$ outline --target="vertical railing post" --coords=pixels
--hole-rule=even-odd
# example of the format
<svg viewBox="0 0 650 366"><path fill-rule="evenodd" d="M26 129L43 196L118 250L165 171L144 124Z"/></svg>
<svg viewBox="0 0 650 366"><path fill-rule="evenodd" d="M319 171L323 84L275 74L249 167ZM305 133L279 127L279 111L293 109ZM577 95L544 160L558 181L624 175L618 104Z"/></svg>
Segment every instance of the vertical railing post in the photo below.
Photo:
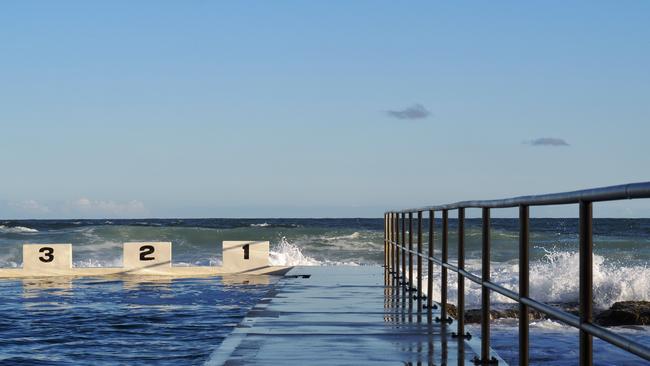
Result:
<svg viewBox="0 0 650 366"><path fill-rule="evenodd" d="M384 217L384 267L387 271L388 269L388 239L387 241L388 235L388 222L387 215L385 212Z"/></svg>
<svg viewBox="0 0 650 366"><path fill-rule="evenodd" d="M427 319L428 323L432 323L433 298L432 294L433 290L433 260L431 259L434 255L434 211L429 209L429 227L427 265L428 265L427 272Z"/></svg>
<svg viewBox="0 0 650 366"><path fill-rule="evenodd" d="M581 201L579 205L579 260L580 308L580 324L591 323L593 319L593 217L592 202ZM593 363L593 343L592 336L583 330L580 330L580 366L591 366Z"/></svg>
<svg viewBox="0 0 650 366"><path fill-rule="evenodd" d="M414 285L413 276L413 213L409 211L408 216L409 229L408 244L408 288L410 292L414 288L413 283Z"/></svg>
<svg viewBox="0 0 650 366"><path fill-rule="evenodd" d="M389 273L393 274L392 273L393 269L393 222L392 213L388 213L388 236L387 234L388 242L388 265Z"/></svg>
<svg viewBox="0 0 650 366"><path fill-rule="evenodd" d="M488 362L489 358L490 338L490 290L484 284L481 289L482 310L481 315L481 359L483 363ZM490 208L482 208L482 281L486 282L490 281Z"/></svg>
<svg viewBox="0 0 650 366"><path fill-rule="evenodd" d="M519 294L520 298L527 298L529 295L529 208L526 204L519 206L519 222L520 226L519 235ZM529 361L529 311L528 306L520 302L519 305L519 366L527 366Z"/></svg>
<svg viewBox="0 0 650 366"><path fill-rule="evenodd" d="M399 244L399 217L397 213L393 213L394 227L393 226L394 238L394 265L393 269L395 278L399 281L399 277L400 273L399 268L400 259L399 254L400 254L398 246Z"/></svg>
<svg viewBox="0 0 650 366"><path fill-rule="evenodd" d="M463 336L464 338L465 320L464 314L465 308L464 277L459 271L458 275L457 292L457 335L461 340ZM463 271L465 259L464 236L465 209L461 207L458 210L458 269Z"/></svg>
<svg viewBox="0 0 650 366"><path fill-rule="evenodd" d="M406 214L402 212L401 217L401 229L402 231L401 235L402 241L401 246L402 272L401 276L403 285L406 286L406 277L407 273L406 268L406 249L405 251L406 243Z"/></svg>
<svg viewBox="0 0 650 366"><path fill-rule="evenodd" d="M418 228L417 247L417 276L416 280L417 292L417 302L418 314L421 313L422 307L422 299L424 292L422 286L422 230L422 220L423 212L418 210L417 215L417 224Z"/></svg>
<svg viewBox="0 0 650 366"><path fill-rule="evenodd" d="M393 229L394 231L393 222L394 224L393 218L393 214L392 211L389 215L388 220L388 246L389 244L388 251L389 249L388 256L388 265L390 269L390 273L394 273L395 267L393 267L394 261L395 251L395 247L393 243L394 238L393 237Z"/></svg>
<svg viewBox="0 0 650 366"><path fill-rule="evenodd" d="M395 236L394 232L395 230L395 221L393 218L393 213L391 212L388 216L389 224L388 224L390 229L388 233L388 237L390 248L389 247L390 252L389 263L390 268L390 272L395 278L395 242L394 244Z"/></svg>
<svg viewBox="0 0 650 366"><path fill-rule="evenodd" d="M399 218L397 213L393 211L393 239L394 243L393 250L393 276L394 282L393 293L395 297L395 302L400 302L399 280L400 273L399 268L399 250L398 246L399 238Z"/></svg>
<svg viewBox="0 0 650 366"><path fill-rule="evenodd" d="M442 243L441 254L443 266L441 266L441 320L446 322L447 318L447 310L448 278L448 269L444 265L448 263L448 210L442 210Z"/></svg>
<svg viewBox="0 0 650 366"><path fill-rule="evenodd" d="M389 283L390 279L389 278L390 274L389 273L390 271L388 263L389 244L388 243L388 214L384 212L384 266L383 264L384 270L384 308L386 308L387 294L387 287ZM386 315L384 317L386 320Z"/></svg>

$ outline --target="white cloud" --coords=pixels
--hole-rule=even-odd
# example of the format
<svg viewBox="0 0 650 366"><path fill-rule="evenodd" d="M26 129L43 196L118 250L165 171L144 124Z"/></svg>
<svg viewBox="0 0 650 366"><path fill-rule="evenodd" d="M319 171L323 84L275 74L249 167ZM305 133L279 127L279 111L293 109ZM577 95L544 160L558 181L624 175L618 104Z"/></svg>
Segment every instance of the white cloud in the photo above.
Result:
<svg viewBox="0 0 650 366"><path fill-rule="evenodd" d="M50 209L48 206L41 204L35 200L24 200L26 201L14 202L10 202L8 205L24 213L36 214L40 214L49 213Z"/></svg>
<svg viewBox="0 0 650 366"><path fill-rule="evenodd" d="M69 210L78 213L95 216L101 215L110 216L118 216L125 217L140 216L147 213L147 211L143 202L137 200L133 200L125 202L120 202L108 200L92 200L84 197L76 200L67 205Z"/></svg>

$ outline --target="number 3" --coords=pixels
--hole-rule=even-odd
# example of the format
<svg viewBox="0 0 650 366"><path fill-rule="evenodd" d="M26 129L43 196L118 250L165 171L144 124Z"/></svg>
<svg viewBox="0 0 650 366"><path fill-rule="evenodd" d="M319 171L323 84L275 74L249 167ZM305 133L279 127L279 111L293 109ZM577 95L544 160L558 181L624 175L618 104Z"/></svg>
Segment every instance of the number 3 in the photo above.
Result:
<svg viewBox="0 0 650 366"><path fill-rule="evenodd" d="M44 256L39 257L39 261L46 263L52 262L54 259L54 249L50 247L43 247L39 249L39 252L44 254Z"/></svg>
<svg viewBox="0 0 650 366"><path fill-rule="evenodd" d="M140 247L140 261L148 261L155 260L155 257L149 255L154 253L155 249L152 245L145 245Z"/></svg>

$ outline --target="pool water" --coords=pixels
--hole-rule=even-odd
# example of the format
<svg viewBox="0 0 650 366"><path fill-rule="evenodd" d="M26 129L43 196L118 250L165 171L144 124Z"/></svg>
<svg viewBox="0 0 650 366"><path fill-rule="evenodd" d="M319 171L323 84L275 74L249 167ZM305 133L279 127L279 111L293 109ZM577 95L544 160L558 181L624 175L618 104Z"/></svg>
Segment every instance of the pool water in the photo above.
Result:
<svg viewBox="0 0 650 366"><path fill-rule="evenodd" d="M221 276L205 278L106 278L1 280L0 288L0 364L5 365L171 365L202 364L245 315L250 308L268 292L277 278L266 276Z"/></svg>

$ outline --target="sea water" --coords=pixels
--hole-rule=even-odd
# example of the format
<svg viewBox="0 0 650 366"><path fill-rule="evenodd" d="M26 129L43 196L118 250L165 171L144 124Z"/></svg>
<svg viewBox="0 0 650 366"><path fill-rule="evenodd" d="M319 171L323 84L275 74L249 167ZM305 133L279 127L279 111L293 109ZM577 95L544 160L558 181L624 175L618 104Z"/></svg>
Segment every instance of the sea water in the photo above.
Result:
<svg viewBox="0 0 650 366"><path fill-rule="evenodd" d="M0 280L0 297L4 318L0 318L0 363L5 364L133 364L145 363L172 364L182 359L191 364L201 363L267 290L273 281L259 284L215 277L200 279L176 279L158 280L143 278L125 280L67 279L19 281ZM122 243L130 241L172 241L174 265L217 265L221 264L220 243L224 240L267 240L271 242L271 263L277 265L383 265L383 219L167 219L163 220L86 220L0 221L0 267L16 267L22 264L22 243L72 243L74 266L121 266ZM618 300L650 300L650 219L594 219L594 284L595 308L606 309ZM535 299L560 306L574 306L578 301L578 219L531 219L531 243L530 294ZM577 331L551 319L531 324L531 363L550 365L576 363L578 344ZM518 290L518 220L493 218L492 223L492 280L514 291ZM493 347L511 364L517 364L517 319L495 321L491 336ZM481 250L481 219L466 219L466 268L480 276ZM646 365L644 361L596 340L595 357L598 364ZM615 327L609 328L645 344L650 344L650 327ZM480 288L466 281L466 307L480 307ZM450 219L449 256L452 262L456 257L456 220ZM494 308L513 306L509 299L493 293L492 300ZM449 302L456 298L455 276L450 275ZM440 235L434 234L435 252L440 255ZM469 325L471 332L480 336L480 326ZM439 297L439 283L434 281L434 299ZM424 221L424 242L429 238ZM433 232L440 233L439 219ZM434 268L434 276L439 276L438 268Z"/></svg>

